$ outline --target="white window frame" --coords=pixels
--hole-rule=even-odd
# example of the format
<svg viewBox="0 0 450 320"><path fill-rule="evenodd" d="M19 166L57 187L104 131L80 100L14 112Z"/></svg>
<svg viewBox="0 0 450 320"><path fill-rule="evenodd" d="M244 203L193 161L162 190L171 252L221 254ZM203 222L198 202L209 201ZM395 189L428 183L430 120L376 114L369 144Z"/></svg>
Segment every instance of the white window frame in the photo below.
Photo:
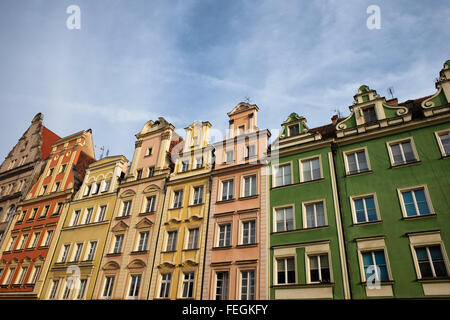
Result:
<svg viewBox="0 0 450 320"><path fill-rule="evenodd" d="M96 251L98 246L98 241L96 240L93 240L89 241L89 250L86 250L86 254L85 261L93 261L95 258Z"/></svg>
<svg viewBox="0 0 450 320"><path fill-rule="evenodd" d="M254 172L254 173L243 175L241 177L241 197L248 197L257 196L259 191L258 184L258 176L257 172ZM253 178L251 177L255 177L255 194L253 194L245 195L245 180L248 178ZM251 190L252 184L250 181L250 187L249 185L250 194L251 192Z"/></svg>
<svg viewBox="0 0 450 320"><path fill-rule="evenodd" d="M220 180L218 196L218 200L216 201L229 201L235 199L235 179L233 178L225 178L222 180ZM223 200L223 192L224 184L227 183L227 199ZM229 185L228 183L232 181L233 183L233 188L231 196L232 196L230 199L228 198L230 194L229 191Z"/></svg>
<svg viewBox="0 0 450 320"><path fill-rule="evenodd" d="M185 250L194 250L199 249L200 235L200 226L194 226L187 228L188 231L186 237L186 245ZM191 241L191 234L194 234L194 230L196 230L196 234L194 238L194 242L192 244Z"/></svg>
<svg viewBox="0 0 450 320"><path fill-rule="evenodd" d="M116 254L118 254L122 253L123 245L125 239L125 235L122 233L120 234L115 234L114 237L114 241L113 241L111 253ZM120 242L120 246L118 249L118 251L116 250L118 242L119 244ZM119 242L118 239L121 239Z"/></svg>
<svg viewBox="0 0 450 320"><path fill-rule="evenodd" d="M258 243L257 234L258 236L257 227L257 218L255 217L251 217L253 218L247 218L240 221L240 245L253 245ZM249 241L252 237L253 235L254 238L254 242L244 243L244 224L246 224L247 223L254 223L255 227L255 231L254 235L251 234L251 228L249 228Z"/></svg>
<svg viewBox="0 0 450 320"><path fill-rule="evenodd" d="M148 231L142 231L138 233L138 239L136 249L136 251L146 251L148 247L148 242L150 234L150 232Z"/></svg>
<svg viewBox="0 0 450 320"><path fill-rule="evenodd" d="M272 217L273 215L273 230L274 234L276 232L284 232L296 230L296 219L295 208L295 204L291 203L292 204L281 205L283 206L277 206L272 208L273 212ZM293 216L293 229L291 230L281 230L279 231L277 228L277 214L276 214L278 209L285 209L287 208L292 208ZM285 218L285 223L284 223L286 226L286 220ZM286 217L286 215L283 216Z"/></svg>
<svg viewBox="0 0 450 320"><path fill-rule="evenodd" d="M33 272L31 276L29 277L28 282L30 284L35 284L38 279L38 277L42 267L41 265L34 265L33 270Z"/></svg>
<svg viewBox="0 0 450 320"><path fill-rule="evenodd" d="M277 164L273 164L272 167L272 185L273 187L277 187L286 186L294 184L294 178L293 169L294 171L293 164L293 160ZM277 185L276 183L276 179L279 168L286 166L290 166L290 170L291 182L290 184L286 184L283 177L283 181L281 185ZM282 176L284 177L284 173Z"/></svg>
<svg viewBox="0 0 450 320"><path fill-rule="evenodd" d="M253 272L254 280L254 284L253 293L254 297L251 299L249 299L250 285L250 277L247 281L247 296L245 300L256 300L257 294L258 283L257 280L257 272L256 268L242 268L244 269L239 269L239 273L238 292L239 296L238 294L240 300L244 300L243 297L242 293L243 283L243 273L246 272L246 273Z"/></svg>
<svg viewBox="0 0 450 320"><path fill-rule="evenodd" d="M366 223L377 222L382 220L381 217L377 198L376 193L369 193L367 194L358 195L352 196L350 198L350 204L352 212L353 223L356 224L362 224ZM368 217L367 212L365 201L363 201L365 211L366 221L364 222L358 222L357 220L355 204L355 200L358 200L367 198L369 197L373 197L374 199L375 207L377 218L377 220L372 221L368 221Z"/></svg>
<svg viewBox="0 0 450 320"><path fill-rule="evenodd" d="M216 243L216 247L220 247L220 248L224 247L228 247L232 246L233 234L232 236L233 228L233 223L230 221L224 221L222 222L218 222L217 225ZM229 235L230 233L229 243L230 244L226 245L227 241L226 242L227 238L226 239L227 233L225 229L224 238L224 245L220 246L220 241L221 227L226 227L224 226L229 226L230 230Z"/></svg>
<svg viewBox="0 0 450 320"><path fill-rule="evenodd" d="M230 294L231 278L231 270L227 269L228 270L215 270L214 273L214 291L212 292L213 294L213 300L217 300L217 292L218 276L217 278L218 273L227 273L226 292L226 299L220 299L222 300L226 300L230 298ZM222 289L223 290L223 288L226 286L223 286ZM222 293L223 296L223 291Z"/></svg>
<svg viewBox="0 0 450 320"><path fill-rule="evenodd" d="M165 249L166 252L173 252L177 250L178 240L178 230L167 230L166 240ZM172 233L174 236L172 239L172 241L170 238ZM170 244L170 248L169 246Z"/></svg>
<svg viewBox="0 0 450 320"><path fill-rule="evenodd" d="M136 299L136 301L139 297L142 286L142 274L130 274L130 278L128 287L127 292L127 299ZM133 281L133 277L135 277L139 278L139 284L137 289L136 291L136 286L137 282L135 282L135 287L133 288L133 292L135 295L130 296L130 290L132 289Z"/></svg>
<svg viewBox="0 0 450 320"><path fill-rule="evenodd" d="M170 294L172 278L173 274L169 272L165 273L161 273L159 279L160 284L159 282L158 298L163 299L168 299L170 298ZM163 284L164 286L165 284L164 293L168 294L167 295L167 297L165 297L161 296L161 292ZM165 275L169 277L169 279L163 279Z"/></svg>
<svg viewBox="0 0 450 320"><path fill-rule="evenodd" d="M105 275L104 280L103 286L102 287L102 291L101 298L103 299L107 299L107 300L111 299L113 295L114 285L115 280L116 276L114 275ZM107 294L110 294L107 296L105 296L105 290ZM110 281L108 280L111 279Z"/></svg>
<svg viewBox="0 0 450 320"><path fill-rule="evenodd" d="M145 197L145 203L144 212L147 213L155 212L156 208L156 195L149 195ZM150 199L152 200L149 200Z"/></svg>
<svg viewBox="0 0 450 320"><path fill-rule="evenodd" d="M107 205L106 204L104 205L100 205L98 208L98 212L96 221L98 222L102 222L106 220L105 219L107 209Z"/></svg>
<svg viewBox="0 0 450 320"><path fill-rule="evenodd" d="M310 201L302 202L302 211L303 225L303 229L310 229L326 227L328 226L327 207L325 198L321 199L319 199ZM324 217L325 221L325 225L321 226L317 226L317 218L316 209L314 214L315 218L315 222L316 226L314 227L308 227L307 224L307 216L306 207L307 205L311 205L322 202L323 203Z"/></svg>
<svg viewBox="0 0 450 320"><path fill-rule="evenodd" d="M126 200L124 200L123 199L120 213L121 211L121 217L127 217L131 215L131 212L132 200L130 199ZM123 214L126 213L126 215Z"/></svg>
<svg viewBox="0 0 450 320"><path fill-rule="evenodd" d="M298 269L297 263L297 259L296 248L286 248L287 249L282 255L274 254L273 260L274 259L273 269L274 275L274 281L273 281L275 285L280 286L290 285L297 284L298 282L297 267ZM294 270L295 282L291 283L287 282L288 280L287 271L287 264L286 259L290 259L290 258L294 259ZM285 261L284 265L285 269L285 275L286 283L278 283L278 260L281 259ZM287 254L288 250L291 254Z"/></svg>
<svg viewBox="0 0 450 320"><path fill-rule="evenodd" d="M180 298L185 299L193 299L195 294L195 282L196 274L194 270L186 270L181 273L181 277ZM192 296L184 296L184 291L186 285L187 287L187 292L189 292L189 288L192 287ZM186 280L186 275L189 275L193 275L193 277L189 276L188 280L187 278Z"/></svg>
<svg viewBox="0 0 450 320"><path fill-rule="evenodd" d="M443 129L445 130L441 130L434 132L442 157L446 157L450 156L450 153L448 154L445 153L445 150L441 140L440 135L447 134L449 134L450 136L450 129Z"/></svg>
<svg viewBox="0 0 450 320"><path fill-rule="evenodd" d="M204 203L204 199L205 191L204 193L205 188L204 185L195 185L197 186L192 186L192 195L191 204L194 205L199 205ZM197 198L196 195L196 189L200 189L202 191L197 194Z"/></svg>
<svg viewBox="0 0 450 320"><path fill-rule="evenodd" d="M397 188L398 199L399 199L401 210L402 210L403 218L409 219L410 218L420 217L424 217L436 214L433 207L431 199L429 193L428 188L426 184L421 184L423 185L418 185L410 187L402 188ZM422 215L419 214L414 216L407 216L407 213L403 198L402 192L406 192L411 191L422 189L423 187L424 191L424 192L428 207L431 213ZM414 194L413 192L413 197L416 210L417 211L418 209Z"/></svg>
<svg viewBox="0 0 450 320"><path fill-rule="evenodd" d="M357 244L358 256L360 271L361 282L366 284L367 280L365 274L363 258L363 253L376 251L383 250L385 256L386 264L388 275L388 281L392 281L393 279L390 265L389 256L385 242L385 238L376 237L374 238L356 239Z"/></svg>
<svg viewBox="0 0 450 320"><path fill-rule="evenodd" d="M316 155L304 158L299 159L299 172L300 182L312 182L317 181L323 179L323 171L322 158L320 154L318 155ZM313 178L310 180L305 180L303 169L304 162L315 160L318 159L319 163L320 177L315 179ZM311 172L311 176L312 178L313 173L312 169Z"/></svg>
<svg viewBox="0 0 450 320"><path fill-rule="evenodd" d="M346 151L343 152L344 163L346 174L346 175L350 175L362 173L370 172L371 170L370 158L369 157L368 149L365 145L364 147L354 149ZM352 154L356 154L362 151L365 153L366 162L367 166L367 170L363 171L359 168L360 165L358 161L356 161L357 168L357 172L353 173L353 171L351 174L348 162L348 156ZM357 157L356 155L356 160L358 160Z"/></svg>
<svg viewBox="0 0 450 320"><path fill-rule="evenodd" d="M395 167L404 165L412 163L419 162L420 160L418 153L416 149L414 140L412 136L408 137L391 141L386 142L386 144L392 168L393 167ZM396 144L400 144L409 141L415 158L415 161L413 161L409 163L395 164L391 148L391 146ZM401 147L402 157L403 158L404 158L404 154L403 147Z"/></svg>
<svg viewBox="0 0 450 320"><path fill-rule="evenodd" d="M175 209L179 209L183 207L184 195L184 189L178 189L173 191L172 200L172 204L171 208ZM179 195L181 196L177 197L177 193L181 194Z"/></svg>

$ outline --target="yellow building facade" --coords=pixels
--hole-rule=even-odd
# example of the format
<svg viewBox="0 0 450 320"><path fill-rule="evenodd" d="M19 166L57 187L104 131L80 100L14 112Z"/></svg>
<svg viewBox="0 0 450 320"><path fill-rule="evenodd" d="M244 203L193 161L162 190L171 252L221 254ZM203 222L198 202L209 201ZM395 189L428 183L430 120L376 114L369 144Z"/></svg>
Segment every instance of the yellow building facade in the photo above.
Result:
<svg viewBox="0 0 450 320"><path fill-rule="evenodd" d="M51 262L41 295L39 299L54 300L58 299L71 300L88 300L92 299L102 257L105 246L112 217L114 212L117 196L117 192L120 180L126 172L128 165L128 160L123 156L114 156L104 158L89 165L82 185L67 209L67 213Z"/></svg>
<svg viewBox="0 0 450 320"><path fill-rule="evenodd" d="M194 122L191 126L187 127L185 141L171 152L172 160L175 164L174 171L169 177L157 244L155 260L150 290L149 299L201 299L205 250L206 244L206 228L209 214L210 174L213 162L212 155L212 146L208 144L211 125L209 122Z"/></svg>

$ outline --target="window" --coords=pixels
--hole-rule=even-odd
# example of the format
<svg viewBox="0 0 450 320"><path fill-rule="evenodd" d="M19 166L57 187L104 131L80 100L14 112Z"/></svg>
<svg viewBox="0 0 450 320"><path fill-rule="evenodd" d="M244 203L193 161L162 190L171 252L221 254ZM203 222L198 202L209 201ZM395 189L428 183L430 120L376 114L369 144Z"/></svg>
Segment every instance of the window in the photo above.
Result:
<svg viewBox="0 0 450 320"><path fill-rule="evenodd" d="M53 192L57 192L59 188L60 184L60 182L56 182L54 186L54 188Z"/></svg>
<svg viewBox="0 0 450 320"><path fill-rule="evenodd" d="M155 210L155 208L156 196L150 196L152 197L147 197L147 202L145 212L147 213L154 212Z"/></svg>
<svg viewBox="0 0 450 320"><path fill-rule="evenodd" d="M193 297L194 279L195 275L194 272L187 272L189 273L184 273L183 282L182 294L182 298L191 298Z"/></svg>
<svg viewBox="0 0 450 320"><path fill-rule="evenodd" d="M371 107L363 109L363 112L365 123L369 123L372 122L377 121L377 117L376 115L375 108L374 107Z"/></svg>
<svg viewBox="0 0 450 320"><path fill-rule="evenodd" d="M13 276L15 272L15 267L11 267L9 270L9 273L7 277L5 279L7 280L3 283L9 285L11 282Z"/></svg>
<svg viewBox="0 0 450 320"><path fill-rule="evenodd" d="M18 222L22 222L25 218L27 211L28 210L23 210L21 216L19 218ZM1 217L1 213L0 211L0 215Z"/></svg>
<svg viewBox="0 0 450 320"><path fill-rule="evenodd" d="M255 298L255 272L254 270L250 270L248 271L241 271L241 300L254 300Z"/></svg>
<svg viewBox="0 0 450 320"><path fill-rule="evenodd" d="M97 194L99 192L101 183L99 181L98 183L94 183L92 187L92 195Z"/></svg>
<svg viewBox="0 0 450 320"><path fill-rule="evenodd" d="M424 215L427 215L432 213L430 209L430 204L428 200L428 196L425 191L425 188L421 187L416 189L404 190L400 191L401 197L402 208L405 216L408 217Z"/></svg>
<svg viewBox="0 0 450 320"><path fill-rule="evenodd" d="M136 274L138 275L131 275L130 287L129 289L128 298L136 299L138 298L141 281L141 274Z"/></svg>
<svg viewBox="0 0 450 320"><path fill-rule="evenodd" d="M106 180L103 182L103 186L101 192L108 192L110 188L111 182L111 180Z"/></svg>
<svg viewBox="0 0 450 320"><path fill-rule="evenodd" d="M137 251L144 251L147 249L147 245L148 241L149 233L148 231L144 232L140 232L139 237L139 241Z"/></svg>
<svg viewBox="0 0 450 320"><path fill-rule="evenodd" d="M29 234L25 234L23 235L22 236L22 240L18 249L20 250L24 249L26 242L28 238Z"/></svg>
<svg viewBox="0 0 450 320"><path fill-rule="evenodd" d="M378 217L376 208L375 204L374 195L366 196L365 197L357 198L352 199L353 204L354 218L355 223L363 223L367 222L378 221Z"/></svg>
<svg viewBox="0 0 450 320"><path fill-rule="evenodd" d="M384 250L377 250L375 251L363 252L362 257L364 266L364 270L365 280L371 279L375 274L375 279L379 281L384 281L389 280L389 276L387 266Z"/></svg>
<svg viewBox="0 0 450 320"><path fill-rule="evenodd" d="M153 177L155 172L155 168L153 167L149 167L148 170L148 177Z"/></svg>
<svg viewBox="0 0 450 320"><path fill-rule="evenodd" d="M292 125L288 127L289 131L289 136L294 136L299 134L299 125L297 124L293 125Z"/></svg>
<svg viewBox="0 0 450 320"><path fill-rule="evenodd" d="M173 208L181 208L182 206L183 194L183 190L179 190L174 192Z"/></svg>
<svg viewBox="0 0 450 320"><path fill-rule="evenodd" d="M61 259L60 257L60 262L65 262L67 258L69 250L70 250L70 244L66 244L66 246L65 244L62 250Z"/></svg>
<svg viewBox="0 0 450 320"><path fill-rule="evenodd" d="M58 202L55 210L53 214L53 215L57 215L60 214L61 209L63 204L64 203L60 202L59 203Z"/></svg>
<svg viewBox="0 0 450 320"><path fill-rule="evenodd" d="M28 266L23 266L25 267L22 267L21 271L20 276L17 281L16 283L18 284L22 284L26 275L26 274L28 270Z"/></svg>
<svg viewBox="0 0 450 320"><path fill-rule="evenodd" d="M33 272L33 273L30 279L31 279L29 283L31 284L35 284L38 278L41 267L42 266L35 266Z"/></svg>
<svg viewBox="0 0 450 320"><path fill-rule="evenodd" d="M2 215L3 211L3 208L0 208L0 222L1 220ZM2 195L3 191L3 187L2 187L0 195Z"/></svg>
<svg viewBox="0 0 450 320"><path fill-rule="evenodd" d="M49 299L55 299L57 292L59 284L59 280L53 280L52 287L50 292Z"/></svg>
<svg viewBox="0 0 450 320"><path fill-rule="evenodd" d="M147 148L145 156L149 156L152 155L152 148Z"/></svg>
<svg viewBox="0 0 450 320"><path fill-rule="evenodd" d="M130 210L132 202L133 201L124 201L123 204L122 212L122 216L125 217L130 215Z"/></svg>
<svg viewBox="0 0 450 320"><path fill-rule="evenodd" d="M228 164L233 163L234 159L234 151L232 150L228 151L226 151L226 163Z"/></svg>
<svg viewBox="0 0 450 320"><path fill-rule="evenodd" d="M253 176L244 177L244 191L243 196L246 197L253 196L257 194L257 180L256 175L251 175Z"/></svg>
<svg viewBox="0 0 450 320"><path fill-rule="evenodd" d="M204 168L203 167L203 157L197 157L196 160L196 169Z"/></svg>
<svg viewBox="0 0 450 320"><path fill-rule="evenodd" d="M9 244L8 251L12 251L14 246L15 241L17 237L18 236L13 236L13 238L12 236Z"/></svg>
<svg viewBox="0 0 450 320"><path fill-rule="evenodd" d="M405 164L418 161L414 152L411 140L407 140L402 142L391 143L389 144L391 156L391 161L393 166Z"/></svg>
<svg viewBox="0 0 450 320"><path fill-rule="evenodd" d="M88 208L86 214L84 224L88 224L90 223L92 218L93 208Z"/></svg>
<svg viewBox="0 0 450 320"><path fill-rule="evenodd" d="M302 180L300 181L304 182L316 180L321 178L320 158L319 157L311 159L303 160L300 161L301 167L301 172Z"/></svg>
<svg viewBox="0 0 450 320"><path fill-rule="evenodd" d="M35 217L37 213L38 209L39 208L33 208L33 209L32 213L28 219L29 220L33 220Z"/></svg>
<svg viewBox="0 0 450 320"><path fill-rule="evenodd" d="M246 221L242 223L242 244L252 244L256 243L256 223L253 219L253 221Z"/></svg>
<svg viewBox="0 0 450 320"><path fill-rule="evenodd" d="M230 180L222 182L222 201L229 200L233 199L234 191L234 180Z"/></svg>
<svg viewBox="0 0 450 320"><path fill-rule="evenodd" d="M366 151L364 150L359 150L361 151L357 151L345 154L346 160L346 164L347 174L354 174L364 172L369 170L368 164L366 156Z"/></svg>
<svg viewBox="0 0 450 320"><path fill-rule="evenodd" d="M80 286L77 297L78 300L82 300L84 296L86 288L87 283L87 279L81 279L80 282Z"/></svg>
<svg viewBox="0 0 450 320"><path fill-rule="evenodd" d="M47 177L52 176L53 172L54 172L54 168L50 168L48 172L48 173Z"/></svg>
<svg viewBox="0 0 450 320"><path fill-rule="evenodd" d="M445 278L448 277L447 269L442 253L440 245L430 245L432 246L415 247L415 251L420 272L420 278L423 279Z"/></svg>
<svg viewBox="0 0 450 320"><path fill-rule="evenodd" d="M217 272L216 275L216 286L215 299L218 300L228 300L229 282L229 273L228 271L225 271L221 272Z"/></svg>
<svg viewBox="0 0 450 320"><path fill-rule="evenodd" d="M47 216L50 206L51 205L46 205L43 210L41 214L40 218L45 218Z"/></svg>
<svg viewBox="0 0 450 320"><path fill-rule="evenodd" d="M285 208L280 208L275 210L276 216L276 231L274 232L280 232L285 231L294 230L294 222L293 207L287 207Z"/></svg>
<svg viewBox="0 0 450 320"><path fill-rule="evenodd" d="M328 254L323 254L319 255L309 256L310 282L329 283L330 281L330 269L329 265Z"/></svg>
<svg viewBox="0 0 450 320"><path fill-rule="evenodd" d="M161 276L160 293L159 296L161 298L169 298L170 287L171 281L171 273L170 273L161 274Z"/></svg>
<svg viewBox="0 0 450 320"><path fill-rule="evenodd" d="M292 183L291 174L291 165L289 164L284 164L286 165L281 165L277 167L273 167L275 168L275 187L291 184Z"/></svg>
<svg viewBox="0 0 450 320"><path fill-rule="evenodd" d="M305 204L304 206L306 214L306 228L311 228L324 226L326 225L326 221L324 209L324 205L323 201L318 202L309 204Z"/></svg>
<svg viewBox="0 0 450 320"><path fill-rule="evenodd" d="M65 291L64 289L63 297L62 297L64 300L69 299L72 289L73 285L73 281L72 279L68 279L66 282Z"/></svg>
<svg viewBox="0 0 450 320"><path fill-rule="evenodd" d="M245 132L245 125L242 125L238 127L238 135L246 133Z"/></svg>
<svg viewBox="0 0 450 320"><path fill-rule="evenodd" d="M112 293L115 277L113 276L106 276L105 279L105 283L102 295L103 300L104 299L111 299Z"/></svg>
<svg viewBox="0 0 450 320"><path fill-rule="evenodd" d="M48 247L50 244L50 240L51 242L52 236L54 231L52 230L48 230L47 232L46 239L44 243L44 247Z"/></svg>
<svg viewBox="0 0 450 320"><path fill-rule="evenodd" d="M13 204L8 211L7 216L6 214L5 222L9 222L13 216L15 212L16 208Z"/></svg>
<svg viewBox="0 0 450 320"><path fill-rule="evenodd" d="M0 243L2 239L3 238L4 232L0 232Z"/></svg>
<svg viewBox="0 0 450 320"><path fill-rule="evenodd" d="M166 251L174 251L176 250L177 238L178 232L176 231L171 231L167 233L169 234L168 235L167 242Z"/></svg>
<svg viewBox="0 0 450 320"><path fill-rule="evenodd" d="M194 188L193 203L194 205L203 203L203 186L199 186Z"/></svg>
<svg viewBox="0 0 450 320"><path fill-rule="evenodd" d="M41 195L44 195L46 193L47 189L47 185L44 185L42 188Z"/></svg>
<svg viewBox="0 0 450 320"><path fill-rule="evenodd" d="M192 139L192 146L196 146L199 145L199 137L197 136L193 136Z"/></svg>
<svg viewBox="0 0 450 320"><path fill-rule="evenodd" d="M122 234L115 236L115 241L113 249L113 253L120 253L121 251L123 241L124 237L124 235Z"/></svg>
<svg viewBox="0 0 450 320"><path fill-rule="evenodd" d="M84 196L88 196L90 193L92 186L93 185L88 185L85 187L85 191Z"/></svg>
<svg viewBox="0 0 450 320"><path fill-rule="evenodd" d="M181 173L182 172L187 172L189 168L189 161L185 160L186 161L182 161Z"/></svg>
<svg viewBox="0 0 450 320"><path fill-rule="evenodd" d="M441 151L442 155L445 156L450 156L450 131L446 131L448 132L444 132L436 133Z"/></svg>
<svg viewBox="0 0 450 320"><path fill-rule="evenodd" d="M67 165L65 164L64 163L61 167L60 172L59 170L59 174L64 172L66 168Z"/></svg>
<svg viewBox="0 0 450 320"><path fill-rule="evenodd" d="M105 217L106 211L107 206L106 205L102 205L102 207L101 205L99 209L100 211L98 217L97 222L101 222L104 221Z"/></svg>
<svg viewBox="0 0 450 320"><path fill-rule="evenodd" d="M88 253L87 260L90 261L94 260L97 245L97 241L91 241Z"/></svg>
<svg viewBox="0 0 450 320"><path fill-rule="evenodd" d="M295 261L293 257L289 257L285 258L278 258L277 261L277 284L294 284L295 282Z"/></svg>
<svg viewBox="0 0 450 320"><path fill-rule="evenodd" d="M231 224L224 224L219 226L219 232L218 243L218 247L232 246L231 245Z"/></svg>
<svg viewBox="0 0 450 320"><path fill-rule="evenodd" d="M74 213L73 219L72 226L76 226L77 225L81 214L81 210L76 210Z"/></svg>
<svg viewBox="0 0 450 320"><path fill-rule="evenodd" d="M199 232L199 228L195 228L193 229L189 229L189 232L187 249L198 249Z"/></svg>
<svg viewBox="0 0 450 320"><path fill-rule="evenodd" d="M81 252L83 249L83 244L81 243L77 243L77 249L76 249L74 257L73 257L72 261L78 261L80 260Z"/></svg>
<svg viewBox="0 0 450 320"><path fill-rule="evenodd" d="M140 170L137 170L137 178L135 179L139 180L142 179L142 174L143 170L142 169L138 169Z"/></svg>
<svg viewBox="0 0 450 320"><path fill-rule="evenodd" d="M35 232L33 236L33 238L31 242L30 248L35 248L39 239L41 232Z"/></svg>
<svg viewBox="0 0 450 320"><path fill-rule="evenodd" d="M256 156L256 145L252 144L254 145L248 145L247 148L247 156L248 158Z"/></svg>

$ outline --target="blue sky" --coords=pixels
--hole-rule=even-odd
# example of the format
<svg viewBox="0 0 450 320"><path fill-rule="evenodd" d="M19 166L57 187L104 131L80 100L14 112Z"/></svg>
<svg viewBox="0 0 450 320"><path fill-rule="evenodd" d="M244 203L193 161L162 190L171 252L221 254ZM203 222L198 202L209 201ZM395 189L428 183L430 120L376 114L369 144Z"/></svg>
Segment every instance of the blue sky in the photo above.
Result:
<svg viewBox="0 0 450 320"><path fill-rule="evenodd" d="M210 121L214 128L225 131L228 121L226 113L246 97L259 106L258 126L275 132L291 111L305 116L310 127L327 124L337 108L345 116L359 85L365 84L387 97L387 87L394 87L396 97L402 101L435 93L434 82L445 60L450 59L450 29L446 23L450 14L449 1L371 1L230 0L166 0L162 1L138 0L1 0L0 5L0 105L2 109L0 151L0 157L4 158L26 129L35 114L42 111L46 126L62 137L84 129L92 128L94 144L110 149L110 155L123 154L131 161L134 149L135 135L148 120L163 116L175 125L179 133L184 134L184 128L196 120ZM74 4L81 8L81 30L69 30L66 26L66 7ZM381 10L381 30L369 30L366 26L368 5L378 5Z"/></svg>

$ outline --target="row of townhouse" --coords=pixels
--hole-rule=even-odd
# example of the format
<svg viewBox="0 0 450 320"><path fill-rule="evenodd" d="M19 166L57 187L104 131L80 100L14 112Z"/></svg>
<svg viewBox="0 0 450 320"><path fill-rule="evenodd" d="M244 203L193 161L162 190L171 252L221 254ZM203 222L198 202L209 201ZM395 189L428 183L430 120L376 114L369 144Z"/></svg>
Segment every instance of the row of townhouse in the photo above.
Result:
<svg viewBox="0 0 450 320"><path fill-rule="evenodd" d="M359 87L348 117L333 116L331 124L309 129L304 118L293 112L281 125L281 134L269 145L270 132L257 127L258 106L240 102L228 115L230 127L225 137L211 144L211 123L198 121L185 128L185 139L181 138L164 118L148 121L136 136L135 149L131 164L124 156L112 156L95 160L91 130L81 131L62 139L42 125L42 115L38 114L27 131L2 164L0 176L0 299L191 299L232 300L297 299L357 299L388 297L408 298L450 296L450 267L446 249L449 244L450 207L448 174L450 167L450 60L441 71L436 94L400 103L395 99L387 100L366 86Z"/></svg>

